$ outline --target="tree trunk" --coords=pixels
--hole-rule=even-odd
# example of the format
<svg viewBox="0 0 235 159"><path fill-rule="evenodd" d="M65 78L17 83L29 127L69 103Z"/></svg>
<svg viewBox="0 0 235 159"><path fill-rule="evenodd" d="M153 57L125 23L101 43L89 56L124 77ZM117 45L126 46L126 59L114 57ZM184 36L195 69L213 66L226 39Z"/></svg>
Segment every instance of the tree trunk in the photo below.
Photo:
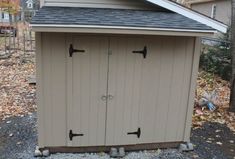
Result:
<svg viewBox="0 0 235 159"><path fill-rule="evenodd" d="M235 112L235 0L232 0L232 11L231 28L231 32L232 44L231 42L232 50L232 73L231 88L230 105L230 111L231 111Z"/></svg>

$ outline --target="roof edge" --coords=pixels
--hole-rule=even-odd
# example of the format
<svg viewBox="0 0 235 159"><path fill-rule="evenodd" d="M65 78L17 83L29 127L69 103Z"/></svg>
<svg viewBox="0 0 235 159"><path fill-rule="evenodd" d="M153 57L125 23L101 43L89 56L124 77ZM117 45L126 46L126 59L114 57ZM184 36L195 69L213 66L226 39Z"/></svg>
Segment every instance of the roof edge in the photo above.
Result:
<svg viewBox="0 0 235 159"><path fill-rule="evenodd" d="M160 6L164 8L172 11L182 15L186 17L194 20L211 27L223 33L226 33L228 29L228 27L227 25L223 23L213 19L200 13L194 11L184 6L170 0L145 0L156 5Z"/></svg>
<svg viewBox="0 0 235 159"><path fill-rule="evenodd" d="M33 31L40 32L70 32L91 33L98 33L119 34L132 34L153 35L166 35L187 36L210 36L215 35L213 34L218 31L214 30L202 30L182 29L176 29L156 28L135 27L110 26L106 26L88 25L65 25L45 24L30 24L30 27L31 25Z"/></svg>

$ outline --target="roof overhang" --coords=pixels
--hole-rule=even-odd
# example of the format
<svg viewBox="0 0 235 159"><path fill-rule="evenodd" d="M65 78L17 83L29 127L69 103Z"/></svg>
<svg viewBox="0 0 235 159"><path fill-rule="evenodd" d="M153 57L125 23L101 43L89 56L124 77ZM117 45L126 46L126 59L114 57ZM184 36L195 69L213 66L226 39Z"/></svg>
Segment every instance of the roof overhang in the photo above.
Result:
<svg viewBox="0 0 235 159"><path fill-rule="evenodd" d="M90 26L84 25L49 25L31 24L32 30L36 32L60 32L69 33L67 32L74 33L80 33L101 34L120 34L141 35L164 35L171 36L169 35L180 36L211 36L217 31L215 30L196 30L176 29L155 28L128 27L112 26L94 26L88 25Z"/></svg>
<svg viewBox="0 0 235 159"><path fill-rule="evenodd" d="M228 28L228 26L224 24L223 23L206 16L197 12L196 12L177 3L169 0L145 0L147 1L162 7L177 13L194 20L211 27L223 33L226 33Z"/></svg>
<svg viewBox="0 0 235 159"><path fill-rule="evenodd" d="M214 2L216 0L195 0L193 1L188 1L185 3L190 5L193 4L203 3Z"/></svg>

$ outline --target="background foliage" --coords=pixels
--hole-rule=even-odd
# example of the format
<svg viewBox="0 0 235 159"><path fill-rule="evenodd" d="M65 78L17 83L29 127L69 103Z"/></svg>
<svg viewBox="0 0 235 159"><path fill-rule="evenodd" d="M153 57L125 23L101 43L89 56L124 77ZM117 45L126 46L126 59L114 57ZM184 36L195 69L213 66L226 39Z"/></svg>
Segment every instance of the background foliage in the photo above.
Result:
<svg viewBox="0 0 235 159"><path fill-rule="evenodd" d="M203 48L202 53L200 59L200 69L201 69L209 73L215 74L220 76L222 79L229 80L231 79L231 49L229 39L229 32L228 34L224 34L215 42L214 42L213 46L211 46L207 44L203 44Z"/></svg>

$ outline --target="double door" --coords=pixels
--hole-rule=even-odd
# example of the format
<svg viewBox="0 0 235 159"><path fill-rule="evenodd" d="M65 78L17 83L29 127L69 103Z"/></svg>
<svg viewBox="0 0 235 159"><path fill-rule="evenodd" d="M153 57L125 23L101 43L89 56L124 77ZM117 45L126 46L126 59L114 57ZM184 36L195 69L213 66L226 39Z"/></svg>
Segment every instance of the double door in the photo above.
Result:
<svg viewBox="0 0 235 159"><path fill-rule="evenodd" d="M136 144L141 135L141 129L138 123L139 102L140 94L140 87L139 82L141 79L141 66L143 58L143 54L134 54L133 51L143 50L144 44L139 39L114 38L110 37L78 36L79 37L74 37L68 42L72 44L69 49L74 49L68 60L68 100L70 101L68 107L68 138L70 146L92 146L113 145Z"/></svg>

